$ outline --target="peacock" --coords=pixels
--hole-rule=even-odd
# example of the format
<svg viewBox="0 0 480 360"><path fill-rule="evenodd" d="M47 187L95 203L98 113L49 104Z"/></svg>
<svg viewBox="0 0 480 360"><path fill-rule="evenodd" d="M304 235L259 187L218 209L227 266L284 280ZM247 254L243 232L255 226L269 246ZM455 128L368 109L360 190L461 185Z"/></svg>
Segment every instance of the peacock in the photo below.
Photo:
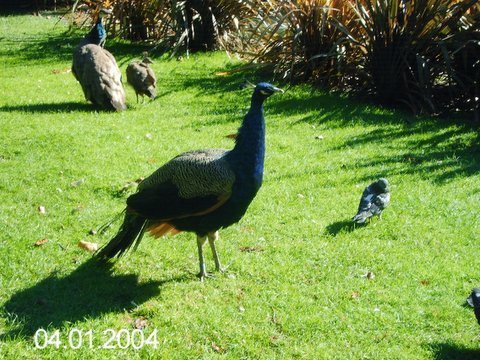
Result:
<svg viewBox="0 0 480 360"><path fill-rule="evenodd" d="M103 8L99 14L99 19L93 29L80 42L78 46L74 49L72 67L72 72L76 79L80 83L86 99L101 108L119 111L126 109L125 91L123 86L121 73L113 55L102 47L105 41L106 33L103 27L102 16L109 12Z"/></svg>
<svg viewBox="0 0 480 360"><path fill-rule="evenodd" d="M149 65L153 63L149 57L144 57L143 61L133 61L128 65L126 70L127 82L134 88L136 95L138 104L138 95L144 96L145 95L153 100L156 96L156 77L153 71Z"/></svg>
<svg viewBox="0 0 480 360"><path fill-rule="evenodd" d="M111 14L112 12L110 9L102 8L99 11L97 20L95 24L92 28L90 32L86 35L82 41L83 45L90 44L94 44L98 45L103 48L104 47L107 35L103 22L103 18L107 15Z"/></svg>
<svg viewBox="0 0 480 360"><path fill-rule="evenodd" d="M128 197L122 225L117 233L96 255L100 259L109 259L121 255L133 245L137 248L145 231L149 231L154 237L186 231L196 233L200 271L198 275L202 281L207 275L203 252L203 248L208 239L217 271L222 271L221 265L215 244L218 239L218 230L229 226L239 221L243 216L262 184L265 150L265 126L263 104L268 97L282 90L270 84L261 82L254 89L249 110L244 118L233 150L209 149L190 151L180 154L162 166L141 182L136 193Z"/></svg>
<svg viewBox="0 0 480 360"><path fill-rule="evenodd" d="M380 178L380 179L372 183L366 188L362 194L359 205L357 214L353 217L353 221L358 224L362 224L364 223L373 216L376 215L380 218L383 211L386 208L390 201L390 193L388 180L384 178Z"/></svg>

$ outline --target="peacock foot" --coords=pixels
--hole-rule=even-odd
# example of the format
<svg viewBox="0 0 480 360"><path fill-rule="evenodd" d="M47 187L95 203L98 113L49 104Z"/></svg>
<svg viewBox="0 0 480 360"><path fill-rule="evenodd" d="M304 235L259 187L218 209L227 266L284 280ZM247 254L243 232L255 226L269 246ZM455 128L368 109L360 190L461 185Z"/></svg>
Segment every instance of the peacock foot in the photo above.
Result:
<svg viewBox="0 0 480 360"><path fill-rule="evenodd" d="M197 274L197 276L201 282L205 282L203 281L207 278L215 278L215 275L211 273L204 272L204 273L201 272Z"/></svg>

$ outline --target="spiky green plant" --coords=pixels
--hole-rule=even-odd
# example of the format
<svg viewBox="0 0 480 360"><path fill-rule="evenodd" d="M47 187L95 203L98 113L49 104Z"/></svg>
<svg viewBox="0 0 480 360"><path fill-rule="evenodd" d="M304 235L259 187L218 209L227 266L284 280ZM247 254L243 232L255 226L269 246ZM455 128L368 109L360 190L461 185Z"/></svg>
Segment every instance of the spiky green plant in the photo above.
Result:
<svg viewBox="0 0 480 360"><path fill-rule="evenodd" d="M184 51L213 50L221 48L232 48L231 42L235 41L230 34L235 34L242 19L249 18L253 13L253 9L248 3L241 0L222 0L218 1L206 0L184 0L180 1L154 0L143 1L137 0L113 0L114 20L109 23L109 31L126 39L148 41L155 43L157 47L175 54L180 48Z"/></svg>
<svg viewBox="0 0 480 360"><path fill-rule="evenodd" d="M358 50L356 55L364 58L364 67L355 69L355 71L365 72L366 81L362 87L373 92L380 102L388 104L399 102L406 104L415 111L425 108L431 111L437 111L434 96L434 85L454 71L445 60L450 57L441 46L442 42L451 37L458 24L467 11L478 1L470 0L459 2L455 0L357 0L350 2L356 15L357 23L361 31L351 31L346 25L342 29Z"/></svg>
<svg viewBox="0 0 480 360"><path fill-rule="evenodd" d="M292 82L303 82L312 80L323 85L338 83L337 77L342 76L341 66L344 60L345 46L341 40L342 33L331 21L334 16L347 21L348 13L352 11L339 0L299 0L297 1L266 1L257 7L257 14L248 28L244 28L245 33L244 40L246 47L242 52L247 55L251 54L256 62L271 66L277 75Z"/></svg>

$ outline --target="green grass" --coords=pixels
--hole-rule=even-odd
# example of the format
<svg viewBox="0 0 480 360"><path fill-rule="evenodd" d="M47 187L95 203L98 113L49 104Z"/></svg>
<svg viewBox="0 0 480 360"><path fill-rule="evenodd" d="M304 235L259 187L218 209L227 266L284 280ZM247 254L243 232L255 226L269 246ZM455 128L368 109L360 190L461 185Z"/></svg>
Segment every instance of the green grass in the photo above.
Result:
<svg viewBox="0 0 480 360"><path fill-rule="evenodd" d="M78 240L106 243L114 230L104 236L89 236L88 231L104 223L121 210L129 193L120 191L126 183L148 174L181 151L205 147L232 148L233 142L224 136L235 132L249 105L250 90L238 90L244 75L222 77L213 75L238 64L221 53L196 55L182 61L156 58L153 67L159 79L157 101L136 105L133 90L127 86L128 110L122 113L95 112L87 102L69 70L77 36L65 34L66 25L53 17L10 16L0 18L0 287L0 357L6 359L222 358L399 359L479 358L479 329L471 309L463 305L472 287L480 285L478 248L480 188L478 134L465 123L411 118L403 114L302 87L288 87L286 93L266 100L267 152L264 185L241 222L220 232L219 251L228 273L200 283L195 276L198 266L195 235L186 233L164 239L145 238L137 252L124 256L110 272L92 264L91 255L77 247ZM104 344L106 329L134 331L133 322L141 317L147 319L146 336L157 331L158 349L88 349L86 338L80 349L62 348L74 328L94 332L93 347ZM375 220L368 226L353 228L350 222L364 187L380 176L389 178L393 198L381 221ZM123 72L130 59L141 56L141 47L109 41L106 46L116 55ZM41 327L51 335L58 329L63 346L35 349L33 335ZM253 82L270 79L250 74L245 78ZM46 237L50 241L37 248L35 242ZM369 270L376 275L371 281L364 276ZM38 206L45 206L45 214L38 213ZM214 268L210 255L206 267Z"/></svg>

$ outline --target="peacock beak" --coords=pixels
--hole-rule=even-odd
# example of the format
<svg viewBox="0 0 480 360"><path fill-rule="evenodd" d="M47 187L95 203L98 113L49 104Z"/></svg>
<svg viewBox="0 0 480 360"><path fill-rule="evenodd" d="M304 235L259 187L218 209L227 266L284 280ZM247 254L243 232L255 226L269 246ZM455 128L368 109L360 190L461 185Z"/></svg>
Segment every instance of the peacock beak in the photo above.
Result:
<svg viewBox="0 0 480 360"><path fill-rule="evenodd" d="M284 90L280 88L274 87L273 88L274 92L276 93L277 92L284 93Z"/></svg>

